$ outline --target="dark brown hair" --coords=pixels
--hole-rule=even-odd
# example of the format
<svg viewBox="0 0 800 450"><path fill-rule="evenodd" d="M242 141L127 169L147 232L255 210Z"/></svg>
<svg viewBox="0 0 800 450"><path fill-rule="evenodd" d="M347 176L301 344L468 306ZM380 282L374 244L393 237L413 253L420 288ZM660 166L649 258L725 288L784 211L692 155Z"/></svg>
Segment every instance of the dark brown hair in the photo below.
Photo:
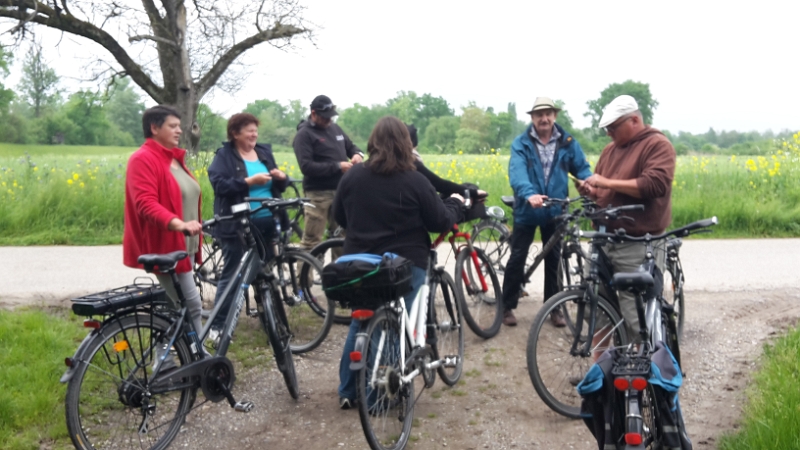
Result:
<svg viewBox="0 0 800 450"><path fill-rule="evenodd" d="M167 117L174 116L180 120L181 117L177 110L170 106L164 105L158 105L148 109L144 112L142 117L143 133L145 138L151 138L153 134L152 135L151 125L155 125L158 129L163 125Z"/></svg>
<svg viewBox="0 0 800 450"><path fill-rule="evenodd" d="M368 141L367 148L369 158L366 164L373 172L386 175L411 170L415 170L411 139L406 125L396 117L387 116L380 119L374 128Z"/></svg>
<svg viewBox="0 0 800 450"><path fill-rule="evenodd" d="M253 114L247 113L237 113L232 116L229 120L227 126L227 136L231 143L234 139L234 135L240 132L242 128L251 124L260 125L259 121Z"/></svg>

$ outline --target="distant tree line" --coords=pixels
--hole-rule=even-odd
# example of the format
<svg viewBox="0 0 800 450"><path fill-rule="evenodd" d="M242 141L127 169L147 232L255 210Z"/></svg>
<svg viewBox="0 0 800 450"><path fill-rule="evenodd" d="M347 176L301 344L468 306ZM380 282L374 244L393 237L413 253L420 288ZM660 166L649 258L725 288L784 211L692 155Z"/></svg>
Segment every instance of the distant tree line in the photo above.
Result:
<svg viewBox="0 0 800 450"><path fill-rule="evenodd" d="M68 95L60 86L59 77L44 59L41 46L34 41L22 60L22 78L14 90L3 84L12 56L0 46L0 142L31 144L109 145L134 146L142 142L141 115L145 108L143 98L126 77L113 79L109 84L95 90L83 89ZM364 148L375 123L384 115L393 115L418 128L419 146L423 153L506 154L513 139L528 128L529 121L519 121L515 103L508 103L505 111L496 111L491 107L484 108L472 102L456 111L444 98L427 93L420 95L412 91L401 91L383 104L363 105L357 103L350 108L340 108L337 122L360 147ZM673 143L678 154L698 153L713 154L760 154L769 152L774 147L774 140L791 136L791 131L742 132L710 130L702 134L663 131ZM576 129L569 111L562 109L556 121L576 138L588 154L598 154L610 140L597 126L604 106L618 95L627 94L636 97L646 123L651 123L658 103L652 96L648 84L628 80L610 85L595 99L587 102L588 113L583 114L591 119L592 127ZM296 99L284 104L274 100L262 99L247 104L244 110L260 118L259 141L290 147L298 124L308 116L307 104ZM214 150L225 140L227 120L202 103L196 116L201 130L199 150Z"/></svg>

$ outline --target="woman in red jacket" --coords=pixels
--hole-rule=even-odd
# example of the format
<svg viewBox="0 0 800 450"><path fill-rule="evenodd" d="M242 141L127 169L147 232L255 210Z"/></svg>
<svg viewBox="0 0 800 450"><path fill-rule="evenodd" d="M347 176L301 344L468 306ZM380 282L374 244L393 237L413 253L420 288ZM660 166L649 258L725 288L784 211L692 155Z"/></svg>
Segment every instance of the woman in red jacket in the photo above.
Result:
<svg viewBox="0 0 800 450"><path fill-rule="evenodd" d="M136 260L143 254L162 254L180 250L187 251L199 264L202 259L200 242L202 227L200 221L200 186L186 166L184 160L186 151L177 147L181 133L179 113L172 108L165 106L155 106L145 111L142 119L145 142L129 159L126 172L123 249L124 263L128 267L143 268ZM201 311L201 299L193 278L193 265L189 257L178 263L176 271L195 329L202 330ZM169 276L157 273L157 277L177 309L179 304L176 292Z"/></svg>

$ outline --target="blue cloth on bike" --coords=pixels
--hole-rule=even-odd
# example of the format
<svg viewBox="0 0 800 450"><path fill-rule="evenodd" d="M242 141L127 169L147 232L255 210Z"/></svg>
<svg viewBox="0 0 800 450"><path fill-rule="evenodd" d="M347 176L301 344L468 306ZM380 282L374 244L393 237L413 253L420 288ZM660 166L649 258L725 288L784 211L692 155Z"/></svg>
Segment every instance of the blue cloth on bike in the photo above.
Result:
<svg viewBox="0 0 800 450"><path fill-rule="evenodd" d="M362 261L374 264L379 265L384 258L393 259L398 257L398 254L387 252L382 255L371 254L367 253L360 253L354 254L344 255L338 258L335 262L337 263L341 263L353 261Z"/></svg>
<svg viewBox="0 0 800 450"><path fill-rule="evenodd" d="M536 147L530 136L532 124L514 140L511 146L511 155L509 163L509 181L516 199L514 210L514 222L531 226L544 226L553 218L561 214L561 208L556 205L546 208L532 208L526 200L531 196L537 194L555 198L565 198L569 195L567 171L582 180L588 178L592 173L588 162L578 142L556 122L554 125L561 135L554 157L549 178L545 184L544 170Z"/></svg>

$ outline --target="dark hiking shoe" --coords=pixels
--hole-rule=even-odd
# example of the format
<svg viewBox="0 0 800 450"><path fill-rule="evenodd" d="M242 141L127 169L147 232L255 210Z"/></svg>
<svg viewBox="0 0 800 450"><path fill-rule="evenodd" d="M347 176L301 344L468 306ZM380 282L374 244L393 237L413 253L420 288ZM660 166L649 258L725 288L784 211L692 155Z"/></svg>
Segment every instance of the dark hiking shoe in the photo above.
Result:
<svg viewBox="0 0 800 450"><path fill-rule="evenodd" d="M512 310L505 310L503 315L503 319L502 323L507 326L516 326L517 324L517 320Z"/></svg>

